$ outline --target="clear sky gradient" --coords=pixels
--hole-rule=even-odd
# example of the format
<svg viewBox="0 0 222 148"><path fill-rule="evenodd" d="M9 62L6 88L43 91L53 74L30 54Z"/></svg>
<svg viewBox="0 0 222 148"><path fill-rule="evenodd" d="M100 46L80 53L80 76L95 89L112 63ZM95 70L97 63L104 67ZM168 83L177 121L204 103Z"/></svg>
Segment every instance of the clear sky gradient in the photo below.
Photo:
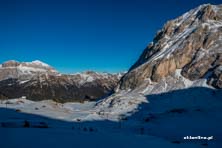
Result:
<svg viewBox="0 0 222 148"><path fill-rule="evenodd" d="M167 20L172 19L201 4L208 3L217 4L222 3L222 0L132 0L52 0L0 0L0 63L11 59L21 61L25 61L40 60L49 64L64 73L69 73L88 70L104 71L109 72L118 72L127 70L138 58L142 51L153 38L159 28L160 29Z"/></svg>

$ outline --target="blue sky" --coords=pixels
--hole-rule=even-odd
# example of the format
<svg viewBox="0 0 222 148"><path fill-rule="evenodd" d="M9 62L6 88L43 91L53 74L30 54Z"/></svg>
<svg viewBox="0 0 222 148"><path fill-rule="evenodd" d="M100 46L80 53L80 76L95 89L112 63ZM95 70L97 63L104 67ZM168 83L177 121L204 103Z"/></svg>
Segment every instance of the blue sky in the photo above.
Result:
<svg viewBox="0 0 222 148"><path fill-rule="evenodd" d="M136 61L143 50L153 38L158 29L160 29L167 20L172 19L201 4L205 3L220 4L222 0L152 0L99 0L55 0L51 1L47 0L0 0L0 63L12 59L20 61L26 61L41 60L51 65L63 73L69 73L81 71L90 70L113 72L125 71Z"/></svg>

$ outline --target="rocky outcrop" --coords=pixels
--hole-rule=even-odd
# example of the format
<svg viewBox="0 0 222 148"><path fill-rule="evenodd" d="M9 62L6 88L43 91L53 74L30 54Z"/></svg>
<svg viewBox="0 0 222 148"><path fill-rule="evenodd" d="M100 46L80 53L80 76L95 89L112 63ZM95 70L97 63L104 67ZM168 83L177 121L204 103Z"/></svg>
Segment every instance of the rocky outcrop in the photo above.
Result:
<svg viewBox="0 0 222 148"><path fill-rule="evenodd" d="M211 75L210 79L208 79L208 84L209 84L215 87L216 88L222 88L222 66L217 67L212 73L212 77Z"/></svg>
<svg viewBox="0 0 222 148"><path fill-rule="evenodd" d="M11 60L9 61L8 61L2 64L2 67L15 67L19 66L20 63L16 61L12 60Z"/></svg>
<svg viewBox="0 0 222 148"><path fill-rule="evenodd" d="M111 118L122 119L122 117L134 117L131 119L140 118L142 122L151 108L154 109L149 113L159 113L166 109L166 106L170 107L165 111L174 110L181 107L190 106L189 114L192 112L193 108L202 106L202 110L213 109L212 104L216 103L219 109L221 106L217 104L221 97L222 79L222 11L222 5L202 5L197 8L190 11L178 18L167 22L163 29L159 31L153 40L143 52L138 60L122 78L114 94L104 99L96 104L96 113L104 118L113 117ZM159 105L159 109L155 107L155 104ZM173 94L172 92L182 92ZM159 128L159 122L157 127Z"/></svg>
<svg viewBox="0 0 222 148"><path fill-rule="evenodd" d="M121 76L120 74L97 73L92 71L83 72L78 74L68 75L58 73L55 69L48 65L39 61L29 62L25 63L25 62L20 63L18 62L10 61L2 64L2 66L0 69L0 99L13 98L19 98L25 95L27 99L36 101L37 100L45 100L52 99L59 102L80 101L88 100L89 101L99 99L110 94L116 86Z"/></svg>
<svg viewBox="0 0 222 148"><path fill-rule="evenodd" d="M47 74L45 73L52 75L59 75L59 73L53 68L47 64L44 63L40 61L26 62L20 62L12 60L5 62L4 63L0 65L0 81L5 79L12 78L23 80L30 79L35 75L43 74Z"/></svg>
<svg viewBox="0 0 222 148"><path fill-rule="evenodd" d="M222 63L222 5L214 5L206 4L198 7L173 20L167 22L161 30L156 35L153 40L143 52L138 60L130 69L128 73L123 76L119 85L119 89L133 89L143 84L146 80L150 80L154 82L158 82L170 75L172 75L178 69L182 69L181 74L186 78L193 81L202 78L207 78L210 85L218 88L222 88L220 79L221 71L216 70Z"/></svg>

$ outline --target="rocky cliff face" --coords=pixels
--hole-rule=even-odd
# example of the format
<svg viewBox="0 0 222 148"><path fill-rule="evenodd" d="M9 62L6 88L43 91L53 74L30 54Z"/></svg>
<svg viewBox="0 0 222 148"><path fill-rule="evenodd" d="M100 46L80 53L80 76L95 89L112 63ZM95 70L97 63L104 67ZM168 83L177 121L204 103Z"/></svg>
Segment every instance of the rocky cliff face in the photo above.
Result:
<svg viewBox="0 0 222 148"><path fill-rule="evenodd" d="M24 96L31 100L43 100L52 99L61 102L75 101L94 100L98 99L107 95L111 93L116 86L121 76L120 74L96 73L97 72L88 71L83 73L68 75L58 73L55 69L48 65L42 62L38 61L28 62L23 62L9 61L2 64L0 68L0 99L9 98L18 98Z"/></svg>
<svg viewBox="0 0 222 148"><path fill-rule="evenodd" d="M144 109L144 107L150 104L150 97L161 96L165 94L169 94L174 91L189 90L185 93L177 96L175 94L175 98L178 98L179 105L175 105L170 95L162 99L167 101L162 103L164 109L164 105L171 105L172 108L177 108L183 100L183 98L189 100L184 104L192 106L195 99L196 98L200 99L197 104L201 106L204 92L192 93L192 90L209 90L213 91L209 93L211 97L220 98L215 94L222 91L216 89L222 89L222 5L214 5L206 4L198 7L173 20L167 22L161 30L157 34L151 43L147 47L137 61L123 77L122 77L114 94L98 103L97 106L98 114L104 117L109 116L116 116L117 119L123 115L130 115L141 110L142 106L145 112L151 108Z"/></svg>
<svg viewBox="0 0 222 148"><path fill-rule="evenodd" d="M23 80L30 79L35 75L44 74L57 75L59 74L55 69L50 66L49 65L37 60L32 62L20 62L12 60L10 61L4 62L4 63L0 65L0 81L5 79L12 78Z"/></svg>
<svg viewBox="0 0 222 148"><path fill-rule="evenodd" d="M179 68L181 71L181 75L189 80L194 81L202 78L206 78L208 84L214 87L218 88L222 88L221 70L222 60L222 5L214 5L206 4L198 7L173 20L167 22L161 30L157 34L152 41L144 51L136 63L132 66L127 74L123 77L119 86L120 89L134 89L145 83L155 82L159 82L165 78L175 73Z"/></svg>

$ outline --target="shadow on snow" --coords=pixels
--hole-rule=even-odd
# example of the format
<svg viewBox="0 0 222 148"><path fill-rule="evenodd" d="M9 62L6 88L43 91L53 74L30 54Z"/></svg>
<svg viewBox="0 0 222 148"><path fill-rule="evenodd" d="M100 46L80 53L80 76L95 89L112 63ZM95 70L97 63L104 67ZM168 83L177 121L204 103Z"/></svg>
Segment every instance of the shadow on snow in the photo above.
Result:
<svg viewBox="0 0 222 148"><path fill-rule="evenodd" d="M97 121L71 122L49 118L38 115L30 114L17 111L12 109L0 108L0 129L6 129L6 133L2 132L0 134L0 139L10 140L10 132L7 132L7 129L16 128L33 128L52 129L56 128L73 130L75 132L83 131L87 133L93 133L103 131L119 132L119 131L127 133L130 132L135 132L135 134L146 135L151 135L164 138L176 143L185 142L183 139L184 136L213 136L214 140L207 141L207 145L211 143L213 146L216 142L216 146L221 145L222 137L222 90L219 90L201 87L190 88L181 90L177 90L165 93L150 95L146 95L148 103L143 103L138 106L138 110L130 116L124 117L123 114L121 122L116 122L107 120ZM192 142L200 143L201 140L189 140ZM22 133L20 133L21 137Z"/></svg>

